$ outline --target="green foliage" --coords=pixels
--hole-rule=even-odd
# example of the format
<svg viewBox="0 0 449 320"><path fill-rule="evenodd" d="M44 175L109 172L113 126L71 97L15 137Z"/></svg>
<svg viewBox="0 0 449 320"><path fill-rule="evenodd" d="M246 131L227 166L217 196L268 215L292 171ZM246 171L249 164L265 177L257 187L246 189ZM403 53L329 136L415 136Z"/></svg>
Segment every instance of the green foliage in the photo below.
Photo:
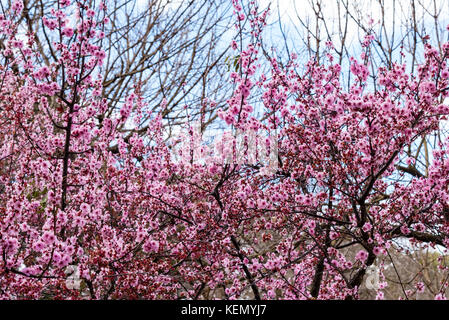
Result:
<svg viewBox="0 0 449 320"><path fill-rule="evenodd" d="M233 57L229 56L225 58L225 63L228 67L228 72L232 70L231 69L236 72L238 72L240 69L240 55L238 55Z"/></svg>

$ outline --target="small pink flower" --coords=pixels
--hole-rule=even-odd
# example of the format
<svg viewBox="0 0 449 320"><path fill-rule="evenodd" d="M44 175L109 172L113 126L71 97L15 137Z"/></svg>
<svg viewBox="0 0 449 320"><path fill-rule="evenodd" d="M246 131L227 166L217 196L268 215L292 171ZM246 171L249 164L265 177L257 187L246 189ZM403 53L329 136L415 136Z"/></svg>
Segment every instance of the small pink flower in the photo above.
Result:
<svg viewBox="0 0 449 320"><path fill-rule="evenodd" d="M376 256L381 254L382 252L381 248L377 247L374 247L373 250L373 252Z"/></svg>
<svg viewBox="0 0 449 320"><path fill-rule="evenodd" d="M43 234L42 238L44 242L48 245L52 245L53 244L55 240L55 236L52 232L48 231L47 231Z"/></svg>
<svg viewBox="0 0 449 320"><path fill-rule="evenodd" d="M423 282L419 282L416 284L417 292L419 293L423 293L425 289L425 286Z"/></svg>
<svg viewBox="0 0 449 320"><path fill-rule="evenodd" d="M410 233L410 230L406 225L402 225L400 229L402 234L406 235Z"/></svg>
<svg viewBox="0 0 449 320"><path fill-rule="evenodd" d="M35 75L40 80L41 80L49 76L50 74L50 70L47 66L43 66L45 67L40 68Z"/></svg>
<svg viewBox="0 0 449 320"><path fill-rule="evenodd" d="M11 7L11 8L14 12L19 13L23 10L24 6L22 1L18 0L14 1Z"/></svg>
<svg viewBox="0 0 449 320"><path fill-rule="evenodd" d="M334 240L338 238L339 236L340 235L336 232L332 231L329 236L331 240Z"/></svg>
<svg viewBox="0 0 449 320"><path fill-rule="evenodd" d="M363 231L366 232L370 231L372 229L372 225L368 222L364 224L362 228Z"/></svg>
<svg viewBox="0 0 449 320"><path fill-rule="evenodd" d="M146 241L143 247L143 250L148 253L155 252L157 252L159 250L159 246L160 246L158 241L152 240L148 240L150 241Z"/></svg>
<svg viewBox="0 0 449 320"><path fill-rule="evenodd" d="M87 13L87 16L91 18L92 17L94 17L95 13L95 11L91 9L88 9L86 15Z"/></svg>
<svg viewBox="0 0 449 320"><path fill-rule="evenodd" d="M90 212L90 206L86 203L82 203L80 207L80 209L84 214L85 212L85 214Z"/></svg>
<svg viewBox="0 0 449 320"><path fill-rule="evenodd" d="M62 30L62 34L67 37L70 38L73 36L74 32L72 28L68 27L67 27Z"/></svg>
<svg viewBox="0 0 449 320"><path fill-rule="evenodd" d="M415 227L416 231L420 232L424 232L425 230L425 226L421 223L419 223L415 225Z"/></svg>
<svg viewBox="0 0 449 320"><path fill-rule="evenodd" d="M360 250L356 255L356 259L362 262L365 262L368 257L368 253L364 250Z"/></svg>

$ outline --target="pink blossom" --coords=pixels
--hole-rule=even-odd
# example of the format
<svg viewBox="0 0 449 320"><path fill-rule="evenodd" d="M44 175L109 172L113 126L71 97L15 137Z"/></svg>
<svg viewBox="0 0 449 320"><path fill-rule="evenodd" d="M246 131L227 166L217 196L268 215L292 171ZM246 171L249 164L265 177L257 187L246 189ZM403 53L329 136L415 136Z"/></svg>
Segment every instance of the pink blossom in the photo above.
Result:
<svg viewBox="0 0 449 320"><path fill-rule="evenodd" d="M368 253L364 250L360 250L356 255L356 259L362 262L365 262L368 257Z"/></svg>

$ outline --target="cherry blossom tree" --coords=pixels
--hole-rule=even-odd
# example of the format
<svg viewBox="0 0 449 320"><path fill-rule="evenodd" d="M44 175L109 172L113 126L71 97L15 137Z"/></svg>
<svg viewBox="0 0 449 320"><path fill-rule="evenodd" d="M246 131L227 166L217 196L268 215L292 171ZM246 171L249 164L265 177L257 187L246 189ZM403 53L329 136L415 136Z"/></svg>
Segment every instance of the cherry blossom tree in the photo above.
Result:
<svg viewBox="0 0 449 320"><path fill-rule="evenodd" d="M104 83L101 68L107 54L100 45L108 22L106 2L95 6L88 1L61 0L42 20L45 29L57 36L52 44L54 61L48 65L38 63L43 59L34 33L24 33L18 28L24 4L17 0L0 17L0 33L3 39L0 93L0 297L8 299L326 299L357 299L369 268L377 263L381 268L376 296L383 299L385 284L382 263L398 240L443 247L448 247L448 142L441 136L427 172L421 172L408 151L422 136L437 132L449 113L449 107L441 102L449 93L449 43L442 43L439 51L428 44L416 73L407 73L406 64L395 63L372 70L370 63L372 37L368 33L361 46L361 56L351 58L352 82L348 88L341 83L342 68L329 52L319 60L311 59L300 74L294 52L286 64L281 64L262 49L261 41L269 10L260 10L255 1L232 0L237 36L230 44L236 55L229 77L234 89L226 107L216 113L231 133L240 135L243 150L237 150L236 140L217 137L215 144L224 145L225 152L217 153L210 144L199 142L192 122L174 158L175 142L166 140L162 109L155 112L145 99L142 83L136 81L118 110L99 120L108 108L108 98L102 96ZM444 298L448 282L443 277L436 298ZM250 145L255 135L262 150ZM444 261L440 261L441 272L449 272ZM375 71L376 83L369 81ZM130 136L120 128L130 128ZM203 102L215 106L212 99Z"/></svg>

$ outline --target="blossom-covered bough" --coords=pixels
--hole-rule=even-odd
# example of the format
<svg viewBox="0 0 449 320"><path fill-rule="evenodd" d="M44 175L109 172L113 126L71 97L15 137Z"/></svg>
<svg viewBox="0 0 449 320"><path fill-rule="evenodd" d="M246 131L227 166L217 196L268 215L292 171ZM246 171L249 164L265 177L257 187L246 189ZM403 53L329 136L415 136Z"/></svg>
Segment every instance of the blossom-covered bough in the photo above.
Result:
<svg viewBox="0 0 449 320"><path fill-rule="evenodd" d="M259 12L256 3L248 1L250 11L245 13L239 1L233 0L238 33L249 27L250 43L230 43L238 58L229 77L236 87L226 109L216 113L233 130L244 136L256 133L266 145L264 150L276 147L276 167L266 170L268 158L242 152L243 161L234 161L224 153L218 155L204 145L203 160L196 162L187 142L182 161L174 159L172 146L164 138L162 114L152 114L148 123L140 120L149 116L138 82L117 113L100 120L96 116L107 108L107 98L101 98L101 66L106 55L101 46L102 31L107 19L107 4L89 6L90 2L63 0L43 22L47 31L57 36L51 51L57 62L42 66L33 34L23 34L15 22L24 7L19 0L0 16L1 51L0 118L0 297L10 299L138 299L357 299L368 268L389 255L392 244L399 238L447 248L449 227L449 164L446 140L442 136L426 173L420 171L407 151L419 138L437 132L449 113L449 107L441 102L449 95L448 43L442 44L443 53L427 45L424 62L415 74L407 74L405 63L375 70L375 82L370 77L370 35L362 42L363 56L351 61L352 83L347 91L340 82L341 68L329 54L326 61L319 64L311 60L299 74L294 53L287 65L282 65L262 48L261 39L269 10ZM116 129L123 126L136 128L134 135L127 135ZM448 282L442 282L437 298L443 298ZM382 284L375 287L379 298L383 297ZM276 144L268 137L277 137Z"/></svg>

